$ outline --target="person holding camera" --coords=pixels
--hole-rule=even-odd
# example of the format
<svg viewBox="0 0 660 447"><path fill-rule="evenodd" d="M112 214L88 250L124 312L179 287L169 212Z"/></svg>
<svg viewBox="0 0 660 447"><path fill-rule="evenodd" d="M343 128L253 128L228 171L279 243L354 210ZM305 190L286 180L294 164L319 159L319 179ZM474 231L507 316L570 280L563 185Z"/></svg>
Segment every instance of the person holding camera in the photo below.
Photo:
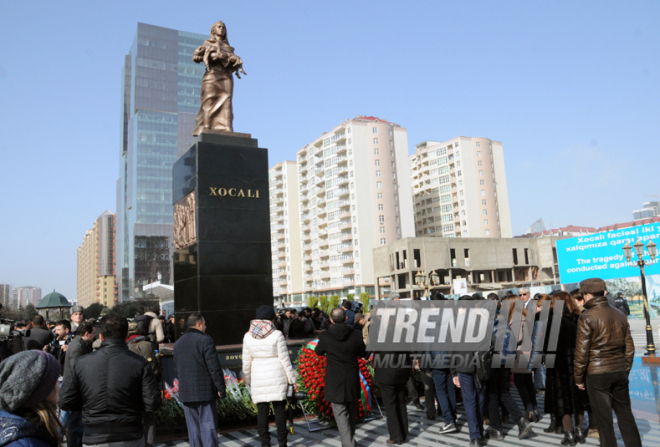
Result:
<svg viewBox="0 0 660 447"><path fill-rule="evenodd" d="M65 355L72 338L70 331L71 328L68 320L60 320L56 322L55 331L55 339L48 345L44 349L44 351L51 354L59 361L62 372L64 369Z"/></svg>
<svg viewBox="0 0 660 447"><path fill-rule="evenodd" d="M276 317L273 306L263 305L257 309L256 319L251 321L250 328L244 337L242 354L243 372L246 385L251 387L252 400L257 405L258 413L258 433L262 447L270 447L270 434L268 428L268 420L270 405L272 403L275 413L279 447L287 447L287 438L286 415L285 410L288 385L293 385L297 391L297 378L292 366L284 336L281 331L277 330L272 322Z"/></svg>

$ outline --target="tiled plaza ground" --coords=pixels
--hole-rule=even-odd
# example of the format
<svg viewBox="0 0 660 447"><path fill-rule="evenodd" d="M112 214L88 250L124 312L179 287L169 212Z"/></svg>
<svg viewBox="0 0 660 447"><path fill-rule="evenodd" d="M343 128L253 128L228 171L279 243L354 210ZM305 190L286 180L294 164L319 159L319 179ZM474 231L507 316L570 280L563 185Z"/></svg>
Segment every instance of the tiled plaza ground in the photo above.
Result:
<svg viewBox="0 0 660 447"><path fill-rule="evenodd" d="M459 405L458 411L459 415L458 424L460 433L443 435L439 433L443 423L438 419L429 422L423 412L408 406L410 438L406 445L415 447L448 446L466 446L469 441L467 423L462 405ZM505 424L505 439L501 441L487 441L487 445L495 447L514 446L545 447L559 445L563 436L544 433L542 429L548 427L550 418L546 415L541 422L534 424L534 435L520 442L517 438L518 429L512 424ZM295 423L295 434L289 436L289 446L318 446L341 447L338 431L333 429L310 433L303 420ZM385 418L371 421L358 426L356 437L359 446L384 446L388 437ZM247 429L220 434L219 439L220 445L232 447L245 446L260 447L256 429ZM637 417L637 421L644 447L660 446L660 424L657 417L652 421ZM158 447L189 447L187 440L179 440L156 445ZM598 439L588 437L585 446L599 446ZM275 427L271 425L272 445L277 445L275 434ZM542 406L543 396L539 395L539 405ZM514 393L520 406L519 397ZM623 447L623 442L619 440L619 445Z"/></svg>
<svg viewBox="0 0 660 447"><path fill-rule="evenodd" d="M660 392L657 385L658 368L650 368L641 364L641 357L636 357L630 376L630 388L633 409L644 447L660 447ZM443 424L439 417L434 421L428 421L424 413L408 405L410 439L406 445L415 447L446 446L466 446L469 441L467 423L462 405L458 405L458 421L459 433L443 435L439 433ZM542 431L549 425L550 417L546 414L540 423L534 424L534 435L520 442L517 438L518 429L512 424L506 424L504 429L505 437L504 441L495 441L487 440L486 445L494 447L515 446L543 447L560 446L563 435L547 434ZM333 429L310 433L304 421L297 421L295 425L295 434L289 436L289 446L316 446L341 447L338 431ZM356 436L358 444L363 447L374 446L385 446L388 435L384 418L371 421L358 426ZM245 446L260 447L256 428L229 432L219 435L220 445L232 447ZM639 320L630 320L637 355L642 356L646 344L645 323ZM190 447L186 439L157 444L157 447ZM658 324L660 320L656 319L652 323L656 344L658 341ZM598 438L587 438L586 446L599 446ZM276 446L275 427L271 425L272 445ZM512 386L512 391L520 407L522 408L516 389ZM539 408L543 408L543 395L537 395ZM619 439L619 446L624 446L623 442ZM656 386L652 383L655 374ZM615 429L618 433L615 419Z"/></svg>

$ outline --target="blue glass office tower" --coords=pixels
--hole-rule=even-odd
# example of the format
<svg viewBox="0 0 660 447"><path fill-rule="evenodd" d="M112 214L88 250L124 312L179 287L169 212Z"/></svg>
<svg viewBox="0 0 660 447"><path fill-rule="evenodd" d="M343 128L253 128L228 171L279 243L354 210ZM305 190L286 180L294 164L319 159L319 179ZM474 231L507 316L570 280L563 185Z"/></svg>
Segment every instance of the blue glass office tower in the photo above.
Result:
<svg viewBox="0 0 660 447"><path fill-rule="evenodd" d="M117 217L116 260L119 302L143 297L142 286L160 279L162 284L172 284L173 222L172 191L172 165L193 143L192 132L195 126L195 118L200 106L200 87L205 68L203 64L195 64L191 59L193 52L208 36L190 33L139 23L129 54L125 58L122 75L121 134L121 149L117 190Z"/></svg>

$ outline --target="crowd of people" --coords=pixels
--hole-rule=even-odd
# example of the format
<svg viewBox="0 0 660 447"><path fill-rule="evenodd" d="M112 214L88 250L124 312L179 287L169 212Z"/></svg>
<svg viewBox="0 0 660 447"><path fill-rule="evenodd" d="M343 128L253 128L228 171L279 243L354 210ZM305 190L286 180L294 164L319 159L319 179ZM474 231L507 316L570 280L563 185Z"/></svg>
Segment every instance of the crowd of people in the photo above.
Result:
<svg viewBox="0 0 660 447"><path fill-rule="evenodd" d="M433 420L440 414L443 420L441 435L457 432L457 404L461 399L465 412L471 447L481 445L488 439L505 440L504 423L514 423L518 428L517 433L519 440L533 435L532 424L539 422L543 413L550 415L551 423L543 432L560 434L556 444L572 446L585 443L588 436L598 437L601 446L617 446L612 411L616 413L624 445L631 447L641 447L641 440L631 407L628 378L634 355L634 347L627 319L628 307L607 293L605 281L594 278L580 282L580 288L569 293L562 291L531 297L529 289L519 289L518 294L508 293L502 298L493 293L484 298L479 294L462 296L460 300L497 299L499 312L504 301L512 301L508 315L499 315L494 325L493 342L502 334L506 347L510 336L520 340L525 324L533 324L531 351L519 357L530 361L507 368L504 355L500 368L486 362L455 368L419 369L419 364L413 364L409 357L397 367L377 364L375 373L386 415L389 435L388 444L400 445L408 441L409 433L406 404L411 404L425 409L427 418ZM360 386L349 379L357 365L357 357L366 355L364 341L357 343L358 335L348 322L347 312L339 308L332 311L328 330L320 334L316 353L327 357L325 399L332 404L343 447L356 447L354 416ZM548 354L548 338L536 336L551 327L554 319L560 319L560 329L554 365L546 369L536 356ZM525 317L533 302L537 307L534 319L526 320L516 335L512 328L514 310L521 307ZM549 320L541 322L540 314L549 301ZM511 394L511 385L516 387L522 402L520 407ZM543 409L538 403L537 394L545 395ZM424 393L426 407L421 405L418 396ZM444 299L442 294L434 293L432 299ZM429 353L433 356L449 354L442 351ZM392 293L390 299L399 300L398 294ZM588 426L584 428L585 414L588 414ZM423 392L416 390L419 383L423 384ZM538 340L545 340L543 347Z"/></svg>
<svg viewBox="0 0 660 447"><path fill-rule="evenodd" d="M66 443L67 447L81 447L85 445L100 445L116 447L132 447L153 446L155 435L154 413L161 404L161 389L162 367L158 351L158 344L174 338L173 321L164 321L151 311L130 321L114 313L97 320L84 318L84 308L74 305L70 310L70 318L57 321L47 321L38 314L28 322L17 322L18 335L14 340L13 354L0 363L0 425L2 429L1 446L42 447L58 447Z"/></svg>
<svg viewBox="0 0 660 447"><path fill-rule="evenodd" d="M631 408L627 382L635 350L626 316L630 309L606 293L605 282L599 279L583 280L578 290L531 297L527 288L500 298L497 294L464 296L460 300L493 299L510 310L508 315L500 315L494 326L493 341L501 336L520 339L525 324L532 324L532 348L524 357L530 362L509 367L493 367L487 362L456 368L432 368L412 362L409 355L400 365L376 365L375 377L385 411L390 444L400 445L409 441L407 404L425 410L427 419L442 418L441 435L457 432L457 404L463 402L471 446L481 445L486 439L503 440L507 423L515 423L519 440L530 436L543 414L549 414L551 422L544 432L559 434L558 444L573 446L592 436L599 436L601 446L617 446L611 411L616 413L623 441L627 447L642 446L639 433ZM2 447L59 447L65 435L67 447L97 446L110 447L153 447L155 434L155 412L161 404L162 367L158 351L159 343L174 341L174 318L164 319L150 312L130 320L112 313L99 322L85 319L82 307L73 307L70 319L49 323L37 315L30 323L30 335L22 340L24 350L0 362L0 425L2 429ZM317 309L284 310L277 314L272 306L260 306L244 337L242 357L244 378L258 411L258 432L262 447L270 446L268 419L272 407L277 427L278 446L287 446L286 401L297 389L297 374L292 365L286 339L319 338L314 353L327 358L324 399L331 404L343 447L356 447L355 426L360 390L358 359L370 356L366 349L370 316L357 304L347 300L328 314ZM214 447L218 446L216 401L226 393L223 369L212 338L206 334L206 321L201 314L191 314L178 326L186 328L173 346L173 361L191 447ZM547 336L544 347L536 341L558 318L560 328L554 366L546 368L535 357L548 353ZM511 329L515 308L522 309L525 316L534 302L538 309L535 319L526 320L517 334ZM538 318L547 301L550 309L548 322ZM513 399L510 386L515 386L521 399L522 407ZM433 351L431 357L448 354L443 351ZM445 299L440 293L434 293L431 299ZM545 395L542 407L536 398ZM392 293L389 298L398 301L398 294Z"/></svg>
<svg viewBox="0 0 660 447"><path fill-rule="evenodd" d="M299 311L294 308L283 308L278 312L273 320L275 328L283 333L284 337L288 339L302 339L314 337L319 333L329 329L331 325L331 319L328 313L317 308L313 309L306 307ZM360 330L364 328L366 319L363 313L363 304L357 302L346 300L341 303L341 308L344 309L347 315L347 324L355 329Z"/></svg>

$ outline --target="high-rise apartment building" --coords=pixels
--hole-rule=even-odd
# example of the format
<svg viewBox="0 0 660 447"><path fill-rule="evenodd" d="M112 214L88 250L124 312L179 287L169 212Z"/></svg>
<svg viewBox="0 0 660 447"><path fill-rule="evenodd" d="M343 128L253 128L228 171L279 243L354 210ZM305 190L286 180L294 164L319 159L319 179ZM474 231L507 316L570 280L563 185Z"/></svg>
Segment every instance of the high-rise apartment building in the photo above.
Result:
<svg viewBox="0 0 660 447"><path fill-rule="evenodd" d="M656 217L660 216L660 201L651 201L643 204L643 208L639 210L633 210L633 216L634 220L638 220L643 219Z"/></svg>
<svg viewBox="0 0 660 447"><path fill-rule="evenodd" d="M286 161L277 164L269 170L269 190L271 233L271 241L273 280L273 296L291 295L302 291L302 260L297 167L296 162Z"/></svg>
<svg viewBox="0 0 660 447"><path fill-rule="evenodd" d="M302 254L302 288L298 290L292 270L292 301L299 301L310 295L324 295L368 292L374 294L373 260L372 255L373 248L404 237L414 236L414 227L408 161L408 145L406 128L374 117L359 116L344 122L315 140L297 152L300 229L300 250ZM289 237L290 251L294 250L292 239ZM281 264L274 264L274 269L279 269Z"/></svg>
<svg viewBox="0 0 660 447"><path fill-rule="evenodd" d="M87 230L82 243L77 252L77 303L85 308L94 303L99 303L108 307L113 307L118 301L118 287L116 283L115 241L116 235L115 214L106 211L96 220L91 230Z"/></svg>
<svg viewBox="0 0 660 447"><path fill-rule="evenodd" d="M12 307L17 308L23 308L29 304L36 306L41 300L42 296L41 287L25 286L23 287L17 287L12 290Z"/></svg>
<svg viewBox="0 0 660 447"><path fill-rule="evenodd" d="M119 301L128 300L143 296L142 286L156 281L160 273L164 284L172 284L173 219L172 196L172 166L178 156L187 150L193 141L192 133L200 103L201 79L205 70L204 64L195 64L191 59L193 51L206 40L206 36L139 23L134 40L122 70L121 145L117 194L117 237L116 248L118 268Z"/></svg>
<svg viewBox="0 0 660 447"><path fill-rule="evenodd" d="M11 298L11 286L8 284L0 284L0 303L4 308L12 307Z"/></svg>
<svg viewBox="0 0 660 447"><path fill-rule="evenodd" d="M415 154L410 156L410 160L416 236L461 237L484 237L489 238L512 237L511 223L502 143L483 138L458 137L446 142L426 141L417 145Z"/></svg>

